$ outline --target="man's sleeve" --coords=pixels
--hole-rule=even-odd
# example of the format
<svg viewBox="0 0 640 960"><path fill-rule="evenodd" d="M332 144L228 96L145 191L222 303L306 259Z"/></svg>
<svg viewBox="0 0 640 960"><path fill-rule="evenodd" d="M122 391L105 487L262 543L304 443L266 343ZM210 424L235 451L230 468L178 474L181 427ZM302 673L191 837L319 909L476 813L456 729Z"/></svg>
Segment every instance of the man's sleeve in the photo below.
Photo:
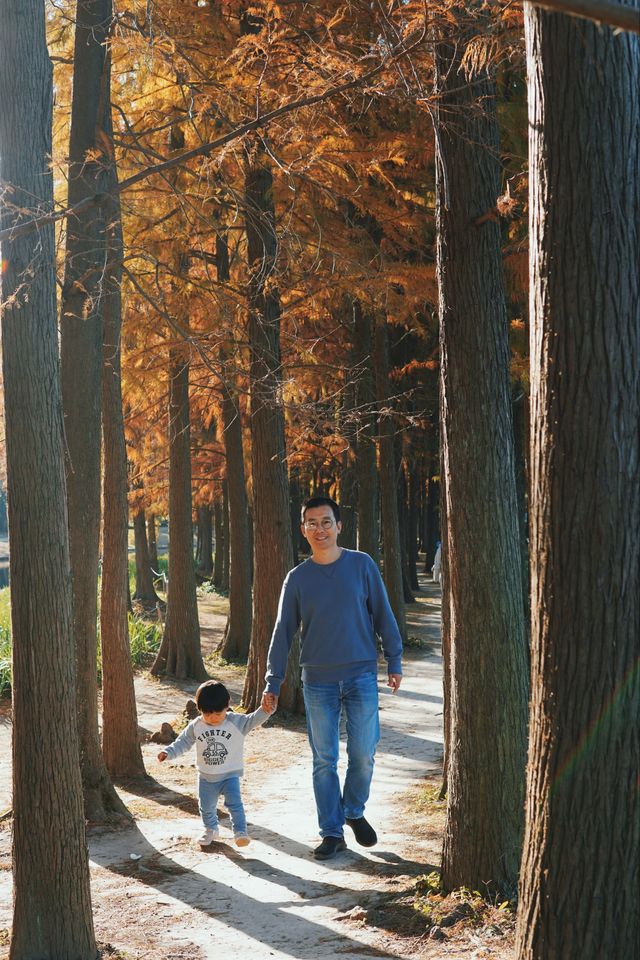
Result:
<svg viewBox="0 0 640 960"><path fill-rule="evenodd" d="M165 748L168 759L174 760L185 753L189 751L195 742L194 721L192 721L181 733L176 740Z"/></svg>
<svg viewBox="0 0 640 960"><path fill-rule="evenodd" d="M368 567L369 597L369 607L373 622L374 630L381 640L384 655L387 662L387 669L389 674L402 674L402 641L398 625L390 605L385 587L379 569L372 559Z"/></svg>
<svg viewBox="0 0 640 960"><path fill-rule="evenodd" d="M265 677L266 683L265 691L279 695L281 685L286 674L287 662L292 642L300 624L296 589L291 582L291 573L284 580L280 598L276 622L273 632L267 658L267 664Z"/></svg>

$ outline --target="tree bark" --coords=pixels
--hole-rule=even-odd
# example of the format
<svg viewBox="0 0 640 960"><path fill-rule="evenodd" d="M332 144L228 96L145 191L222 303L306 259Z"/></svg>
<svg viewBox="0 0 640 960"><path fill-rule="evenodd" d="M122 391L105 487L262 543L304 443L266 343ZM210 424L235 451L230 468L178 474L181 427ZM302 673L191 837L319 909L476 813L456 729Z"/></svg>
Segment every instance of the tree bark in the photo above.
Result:
<svg viewBox="0 0 640 960"><path fill-rule="evenodd" d="M198 575L203 578L211 578L213 571L213 548L212 511L210 505L203 505L198 507L196 512L197 518L197 544L196 567Z"/></svg>
<svg viewBox="0 0 640 960"><path fill-rule="evenodd" d="M280 592L284 578L293 565L293 561L283 414L281 392L280 329L280 303L275 281L277 246L272 176L264 160L258 156L247 163L245 188L247 245L250 276L248 293L250 362L254 543L253 610L251 643L243 696L245 707L251 711L258 706L264 686L267 651L276 617ZM293 649L290 657L286 680L281 692L280 703L286 709L301 710L301 694L297 650Z"/></svg>
<svg viewBox="0 0 640 960"><path fill-rule="evenodd" d="M375 377L379 409L378 422L380 451L379 462L381 511L383 536L383 575L390 603L404 642L407 638L404 588L402 570L402 560L397 493L398 480L395 459L394 423L388 404L388 336L386 320L381 318L376 324L375 337Z"/></svg>
<svg viewBox="0 0 640 960"><path fill-rule="evenodd" d="M155 609L159 601L154 585L154 581L150 563L146 529L146 521L144 509L138 509L134 515L134 531L136 578L136 585L133 599L138 600L146 609Z"/></svg>
<svg viewBox="0 0 640 960"><path fill-rule="evenodd" d="M222 497L219 494L214 503L213 512L215 551L213 571L213 582L215 587L218 592L222 592L223 586L224 544L224 530Z"/></svg>
<svg viewBox="0 0 640 960"><path fill-rule="evenodd" d="M222 573L222 592L228 595L229 587L230 552L229 505L228 482L225 476L222 482L222 518L223 540Z"/></svg>
<svg viewBox="0 0 640 960"><path fill-rule="evenodd" d="M357 298L353 301L354 321L354 353L357 365L356 382L356 407L359 418L357 442L358 522L358 549L369 554L378 564L380 560L380 533L378 499L378 481L375 440L375 390L373 373L372 324L370 315L363 310Z"/></svg>
<svg viewBox="0 0 640 960"><path fill-rule="evenodd" d="M522 838L527 706L527 657L524 626L509 382L509 348L499 226L483 215L494 207L501 188L493 84L485 70L478 68L471 77L463 77L461 62L468 44L478 31L477 23L442 38L436 45L437 223L441 369L441 424L447 524L446 539L448 612L450 620L451 704L448 761L448 799L441 878L446 889L464 886L492 895L509 896L515 894Z"/></svg>
<svg viewBox="0 0 640 960"><path fill-rule="evenodd" d="M97 596L100 522L100 470L103 326L102 317L103 284L107 258L105 211L91 206L68 220L61 308L61 371L67 457L67 487L72 577L74 637L76 642L78 727L87 819L100 823L116 815L126 815L126 809L111 784L102 755L98 724L97 685ZM111 21L111 0L87 0L76 5L74 73L69 152L68 201L69 207L108 189L108 174L97 132L104 130L106 99L106 40Z"/></svg>
<svg viewBox="0 0 640 960"><path fill-rule="evenodd" d="M410 446L410 460L407 464L406 471L408 483L407 541L406 545L407 557L407 572L410 588L416 591L420 589L417 570L419 534L419 498L421 470L418 464L412 455L413 451Z"/></svg>
<svg viewBox="0 0 640 960"><path fill-rule="evenodd" d="M640 822L637 792L640 716L640 492L639 477L640 363L640 283L638 259L640 128L640 50L637 38L614 34L571 19L528 8L525 21L529 87L531 323L531 474L532 712L526 806L526 830L518 917L517 954L520 960L574 960L599 957L623 960L640 954L638 887L640 872Z"/></svg>
<svg viewBox="0 0 640 960"><path fill-rule="evenodd" d="M149 513L146 518L147 538L149 561L150 565L155 571L159 572L159 565L156 526L156 517L154 513Z"/></svg>
<svg viewBox="0 0 640 960"><path fill-rule="evenodd" d="M102 427L103 431L103 550L100 613L103 703L102 726L102 750L107 770L112 777L142 777L145 773L139 737L128 622L128 475L121 386L121 293L123 246L120 201L115 190L110 201L107 233L108 256L103 303L104 326ZM111 141L113 134L110 111L110 58L108 58L106 75L105 132ZM117 185L117 173L113 162L109 170L111 185Z"/></svg>
<svg viewBox="0 0 640 960"><path fill-rule="evenodd" d="M170 352L169 385L169 520L170 524L169 563L166 622L162 642L151 670L152 675L164 675L184 679L205 680L207 676L201 653L193 546L190 434L189 423L189 361L182 346L174 346Z"/></svg>
<svg viewBox="0 0 640 960"><path fill-rule="evenodd" d="M57 960L61 957L95 960L96 946L92 920L75 705L75 656L72 619L71 578L65 490L63 423L57 336L54 226L48 224L36 232L3 243L0 289L9 518L13 663L13 920L10 960ZM53 211L53 187L51 171L52 73L46 45L44 4L35 0L0 0L0 90L0 181L13 189L0 205L0 229L4 230Z"/></svg>

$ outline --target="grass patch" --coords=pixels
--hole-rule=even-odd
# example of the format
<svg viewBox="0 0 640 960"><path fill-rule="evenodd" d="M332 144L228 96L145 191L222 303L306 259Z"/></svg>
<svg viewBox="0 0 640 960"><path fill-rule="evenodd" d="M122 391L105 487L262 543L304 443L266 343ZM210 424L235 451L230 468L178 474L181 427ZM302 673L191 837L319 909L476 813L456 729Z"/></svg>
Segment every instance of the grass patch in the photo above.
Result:
<svg viewBox="0 0 640 960"><path fill-rule="evenodd" d="M128 618L132 665L136 667L148 665L155 656L159 648L162 637L162 627L158 622L145 620L130 614ZM0 589L0 697L6 696L10 692L12 680L10 602L10 587ZM100 645L98 644L97 662L98 666L98 677L101 678L101 658Z"/></svg>

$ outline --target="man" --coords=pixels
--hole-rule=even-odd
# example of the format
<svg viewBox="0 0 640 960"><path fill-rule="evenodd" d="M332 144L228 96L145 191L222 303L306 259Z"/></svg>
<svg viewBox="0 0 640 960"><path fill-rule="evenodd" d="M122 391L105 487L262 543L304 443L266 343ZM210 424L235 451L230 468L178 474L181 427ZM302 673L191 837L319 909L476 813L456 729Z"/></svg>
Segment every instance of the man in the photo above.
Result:
<svg viewBox="0 0 640 960"><path fill-rule="evenodd" d="M336 541L341 530L339 506L328 497L313 497L303 504L301 529L311 548L312 556L289 572L283 584L277 618L267 658L266 685L262 701L264 709L270 712L276 707L293 637L301 626L300 656L309 740L313 757L313 784L322 843L313 851L316 859L325 861L346 848L343 832L345 822L351 827L359 844L368 848L377 842L376 832L363 815L368 799L379 732L377 674L377 636L381 638L388 669L388 684L395 694L400 687L402 640L377 566L368 554L340 547ZM337 772L340 716L343 708L346 715L348 765L342 793Z"/></svg>

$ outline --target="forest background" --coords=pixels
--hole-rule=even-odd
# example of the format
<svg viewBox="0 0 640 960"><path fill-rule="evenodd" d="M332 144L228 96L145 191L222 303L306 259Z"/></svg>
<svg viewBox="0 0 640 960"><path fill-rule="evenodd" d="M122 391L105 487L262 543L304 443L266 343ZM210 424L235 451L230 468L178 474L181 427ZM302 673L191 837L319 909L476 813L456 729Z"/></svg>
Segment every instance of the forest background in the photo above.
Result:
<svg viewBox="0 0 640 960"><path fill-rule="evenodd" d="M380 562L396 618L406 636L404 605L417 587L418 562L430 569L438 538L443 542L447 821L441 883L513 898L521 876L519 956L544 956L549 936L571 957L566 928L554 920L549 870L569 916L584 909L561 868L563 849L581 849L578 872L609 854L610 816L598 807L602 795L624 797L616 814L632 835L631 854L616 862L618 904L584 925L588 948L623 957L638 944L630 878L638 857L638 828L632 825L638 600L637 377L638 43L632 34L528 7L525 15L513 4L152 2L15 3L3 0L3 103L0 123L3 350L11 552L14 722L14 862L16 893L12 957L94 955L83 824L127 815L111 780L142 775L128 636L127 515L133 519L136 547L135 602L164 625L153 674L204 678L196 599L197 577L230 594L222 657L247 661L243 706L257 706L281 582L304 548L297 528L301 499L327 493L344 505L342 545L365 550ZM42 691L43 676L60 678L36 742L46 745L53 729L77 729L78 739L54 773L32 761L32 690ZM47 782L52 823L66 868L35 880L28 864L42 860L30 827ZM617 756L618 790L597 761L579 768L569 788L549 788L595 727L597 757ZM153 585L155 520L168 515L171 531L166 610ZM103 698L102 738L98 730L96 667L98 590ZM282 704L300 711L299 681L292 667ZM532 716L526 828L524 778L530 688ZM594 543L611 545L606 576L595 570ZM566 639L591 635L584 661ZM53 605L32 604L44 576ZM553 840L548 823L563 824L563 844ZM576 795L595 804L575 818ZM603 613L592 583L616 611ZM52 919L62 911L69 921L62 932Z"/></svg>

